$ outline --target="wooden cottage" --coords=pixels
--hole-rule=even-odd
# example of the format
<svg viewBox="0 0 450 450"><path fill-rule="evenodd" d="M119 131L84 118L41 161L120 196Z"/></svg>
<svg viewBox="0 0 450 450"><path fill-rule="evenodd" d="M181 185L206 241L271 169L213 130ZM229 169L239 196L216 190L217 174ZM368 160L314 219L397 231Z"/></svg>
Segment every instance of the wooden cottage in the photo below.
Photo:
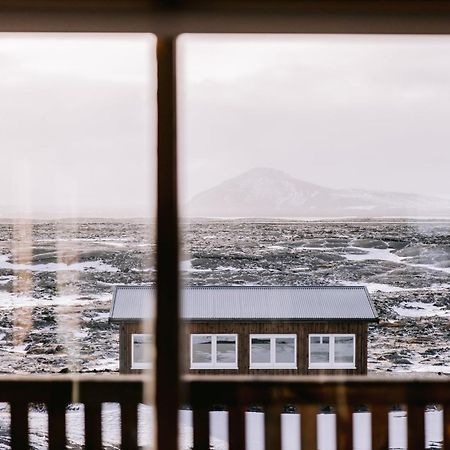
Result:
<svg viewBox="0 0 450 450"><path fill-rule="evenodd" d="M257 286L215 287L183 287L181 297L181 329L184 373L233 374L367 374L367 343L368 323L379 320L366 287L275 287ZM145 322L149 322L152 317L156 291L152 286L115 286L109 321L120 325L120 373L132 373L151 367L151 333L145 330Z"/></svg>

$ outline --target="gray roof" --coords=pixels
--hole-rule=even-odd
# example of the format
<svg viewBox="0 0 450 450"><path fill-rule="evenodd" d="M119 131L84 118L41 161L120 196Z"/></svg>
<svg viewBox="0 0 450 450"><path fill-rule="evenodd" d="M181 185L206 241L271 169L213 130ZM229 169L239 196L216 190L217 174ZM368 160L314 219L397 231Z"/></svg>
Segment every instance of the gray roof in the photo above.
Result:
<svg viewBox="0 0 450 450"><path fill-rule="evenodd" d="M217 286L200 286L181 288L181 317L186 320L208 321L217 320L331 320L353 320L376 321L377 315L366 288L361 286L300 287L244 286L221 287ZM110 321L115 322L143 320L153 318L156 293L156 287L125 285L115 287L110 315Z"/></svg>

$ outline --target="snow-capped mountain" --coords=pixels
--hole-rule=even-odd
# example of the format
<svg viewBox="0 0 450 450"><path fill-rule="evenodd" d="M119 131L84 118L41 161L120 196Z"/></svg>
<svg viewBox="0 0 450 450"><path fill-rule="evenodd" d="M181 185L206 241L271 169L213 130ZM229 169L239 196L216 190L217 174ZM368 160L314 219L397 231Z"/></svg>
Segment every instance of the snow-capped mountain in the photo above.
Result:
<svg viewBox="0 0 450 450"><path fill-rule="evenodd" d="M433 197L393 192L382 192L353 189L332 189L297 179L281 171L267 168L257 168L243 173L195 196L187 205L186 211L188 216L193 217L345 217L351 216L358 217L403 216L450 217L450 200Z"/></svg>

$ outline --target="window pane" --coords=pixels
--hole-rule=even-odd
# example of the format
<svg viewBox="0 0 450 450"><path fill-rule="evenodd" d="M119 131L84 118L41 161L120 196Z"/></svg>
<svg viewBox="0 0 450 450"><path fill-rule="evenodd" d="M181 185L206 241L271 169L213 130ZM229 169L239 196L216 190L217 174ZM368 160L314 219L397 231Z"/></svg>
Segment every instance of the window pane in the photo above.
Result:
<svg viewBox="0 0 450 450"><path fill-rule="evenodd" d="M251 353L251 359L252 363L270 363L270 338L252 338Z"/></svg>
<svg viewBox="0 0 450 450"><path fill-rule="evenodd" d="M276 338L275 343L276 347L275 362L278 363L296 363L295 346L295 338Z"/></svg>
<svg viewBox="0 0 450 450"><path fill-rule="evenodd" d="M310 363L329 363L329 340L327 337L325 342L325 338L321 340L320 337L310 337Z"/></svg>
<svg viewBox="0 0 450 450"><path fill-rule="evenodd" d="M152 341L150 335L133 335L133 363L138 364L149 364L151 361L151 345Z"/></svg>
<svg viewBox="0 0 450 450"><path fill-rule="evenodd" d="M198 336L193 336L192 345L192 363L212 363L212 340L211 336L200 336L196 335Z"/></svg>
<svg viewBox="0 0 450 450"><path fill-rule="evenodd" d="M235 336L217 336L217 363L225 363L236 364L236 340Z"/></svg>
<svg viewBox="0 0 450 450"><path fill-rule="evenodd" d="M354 359L354 336L340 336L335 338L335 363L353 363Z"/></svg>

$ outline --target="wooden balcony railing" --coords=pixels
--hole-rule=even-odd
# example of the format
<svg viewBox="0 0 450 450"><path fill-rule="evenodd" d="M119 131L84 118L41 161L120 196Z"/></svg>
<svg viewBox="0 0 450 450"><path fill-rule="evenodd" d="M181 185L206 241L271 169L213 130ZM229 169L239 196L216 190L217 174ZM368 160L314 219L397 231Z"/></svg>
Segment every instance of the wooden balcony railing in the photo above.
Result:
<svg viewBox="0 0 450 450"><path fill-rule="evenodd" d="M401 405L407 409L407 450L425 449L425 409L427 405L435 404L444 408L443 448L450 449L450 377L427 379L374 378L366 377L249 377L229 376L227 377L187 377L185 383L186 395L193 410L194 442L194 450L209 450L209 411L216 405L224 406L229 412L228 421L228 433L230 450L237 449L242 450L246 448L245 412L249 406L258 405L264 409L264 437L266 450L278 450L282 449L281 414L285 405L293 405L300 414L301 430L301 450L317 450L317 416L320 405L332 406L336 414L336 438L337 450L351 450L353 446L353 411L366 405L371 412L372 450L388 449L388 414L394 405Z"/></svg>
<svg viewBox="0 0 450 450"><path fill-rule="evenodd" d="M210 450L209 412L219 405L228 411L228 438L230 450L246 449L246 425L245 412L252 406L261 406L264 411L265 450L278 450L282 448L281 413L285 405L294 405L300 416L301 450L317 450L317 416L320 405L332 406L336 414L336 441L338 450L349 450L353 448L353 410L366 404L372 414L372 450L388 449L388 413L393 405L403 405L407 411L407 440L408 450L425 449L424 411L426 406L432 404L439 405L444 409L443 448L450 450L450 377L415 379L356 377L279 377L203 376L183 378L181 385L183 401L191 406L193 411L193 438L195 450ZM84 404L85 449L102 449L102 402L120 403L121 415L121 449L138 449L138 406L143 400L145 376L55 376L0 377L0 402L9 402L11 414L10 439L12 449L23 450L29 448L30 442L29 435L28 412L30 403L44 403L48 408L48 441L50 450L62 450L67 446L65 411L68 405L74 403Z"/></svg>
<svg viewBox="0 0 450 450"><path fill-rule="evenodd" d="M63 450L67 447L66 430L66 407L71 404L84 404L84 423L85 445L86 450L102 449L102 424L101 409L102 403L111 402L120 404L121 438L123 449L137 449L137 424L138 406L143 397L143 376L81 376L55 375L51 376L0 376L0 402L10 403L10 444L12 450L25 450L30 448L29 423L28 415L30 403L46 404L48 415L48 450Z"/></svg>

